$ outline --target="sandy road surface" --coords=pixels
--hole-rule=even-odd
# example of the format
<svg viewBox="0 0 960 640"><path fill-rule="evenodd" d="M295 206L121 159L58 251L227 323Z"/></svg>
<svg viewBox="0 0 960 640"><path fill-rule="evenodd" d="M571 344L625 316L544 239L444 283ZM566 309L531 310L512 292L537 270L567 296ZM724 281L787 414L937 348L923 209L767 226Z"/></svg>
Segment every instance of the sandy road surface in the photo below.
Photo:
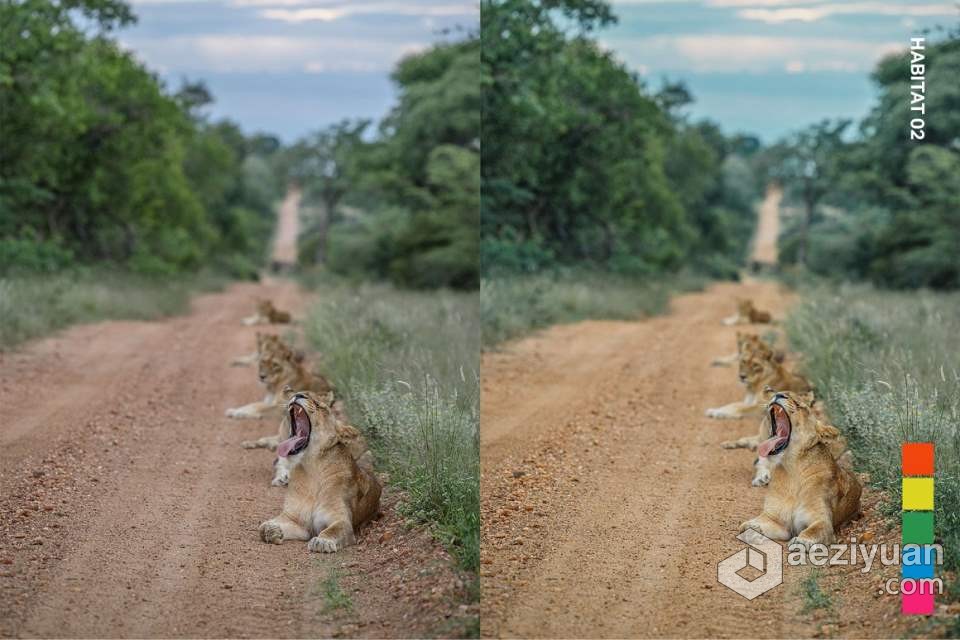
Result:
<svg viewBox="0 0 960 640"><path fill-rule="evenodd" d="M302 542L268 546L259 541L257 525L280 511L283 489L270 487L272 453L240 449L241 440L276 432L275 421L237 421L224 418L224 409L263 397L253 369L228 367L230 358L253 350L256 327L242 327L239 320L252 312L257 297L269 297L280 307L301 315L308 301L290 280L266 280L260 284L236 284L223 292L196 298L190 315L157 322L109 322L77 327L12 353L0 353L0 636L139 637L300 637L338 634L383 637L429 633L456 616L463 586L446 555L423 530L408 529L392 507L397 497L387 490L382 518L362 530L358 546L334 555L308 554ZM328 611L323 580L337 569L339 587L352 599L352 610Z"/></svg>
<svg viewBox="0 0 960 640"><path fill-rule="evenodd" d="M819 634L817 617L800 614L799 571L786 571L786 583L750 602L717 583L717 563L743 547L735 538L739 524L760 512L764 489L751 488L753 452L721 450L720 442L756 432L753 420L719 421L705 418L704 409L742 398L743 392L732 369L709 367L711 358L734 351L736 327L721 326L720 320L732 312L734 296L745 296L782 318L792 298L771 281L716 284L703 292L674 298L670 314L637 322L589 322L556 327L484 355L482 409L482 631L485 636L520 637L786 637ZM862 617L853 635L881 635L894 612L889 601L882 615ZM762 212L775 215L777 206L768 200ZM835 626L853 624L847 616Z"/></svg>
<svg viewBox="0 0 960 640"><path fill-rule="evenodd" d="M766 196L762 204L752 248L752 261L759 263L774 265L777 261L777 244L780 227L779 211L783 195L782 190L779 186L771 184L767 190Z"/></svg>
<svg viewBox="0 0 960 640"><path fill-rule="evenodd" d="M272 256L273 262L283 264L292 265L297 262L297 250L296 246L299 226L299 207L302 196L301 191L297 188L290 188L281 204L278 214L278 221Z"/></svg>

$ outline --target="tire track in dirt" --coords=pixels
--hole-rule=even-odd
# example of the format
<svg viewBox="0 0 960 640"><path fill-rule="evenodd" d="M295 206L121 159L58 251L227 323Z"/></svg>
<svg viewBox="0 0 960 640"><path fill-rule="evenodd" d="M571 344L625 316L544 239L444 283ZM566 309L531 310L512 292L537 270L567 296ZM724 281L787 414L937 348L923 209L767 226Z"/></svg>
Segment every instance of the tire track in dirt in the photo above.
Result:
<svg viewBox="0 0 960 640"><path fill-rule="evenodd" d="M422 528L409 528L393 507L399 497L387 488L383 517L360 531L358 545L331 556L309 554L302 543L267 545L259 541L257 525L280 510L284 490L270 486L272 452L241 450L239 442L276 431L274 419L240 421L224 418L224 409L263 397L253 369L229 367L230 358L252 351L256 331L291 332L287 327L243 327L239 319L252 313L256 298L267 297L302 318L308 301L293 281L266 279L261 283L236 284L221 293L196 297L189 315L156 322L109 322L75 327L12 353L0 353L0 637L288 637L354 635L381 637L422 636L470 612L462 607L465 586L448 556ZM340 572L339 586L353 602L353 610L329 611L320 584L333 568Z"/></svg>

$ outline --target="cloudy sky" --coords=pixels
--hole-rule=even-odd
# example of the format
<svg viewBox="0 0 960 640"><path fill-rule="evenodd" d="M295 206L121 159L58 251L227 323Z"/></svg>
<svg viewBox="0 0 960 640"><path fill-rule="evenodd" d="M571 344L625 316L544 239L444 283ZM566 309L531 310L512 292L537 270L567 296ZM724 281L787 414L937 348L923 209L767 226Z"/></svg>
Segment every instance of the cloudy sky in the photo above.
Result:
<svg viewBox="0 0 960 640"><path fill-rule="evenodd" d="M409 3L390 0L130 0L140 20L136 26L120 31L119 40L176 88L182 77L205 80L217 100L211 113L239 121L246 131L271 131L289 142L303 134L347 117L379 118L389 109L394 96L389 74L398 58L449 37L442 32L460 27L471 29L478 27L479 0L417 0Z"/></svg>
<svg viewBox="0 0 960 640"><path fill-rule="evenodd" d="M238 120L247 131L264 130L280 134L286 141L346 117L381 117L390 106L394 91L387 74L399 58L444 38L444 29L477 27L480 0L131 0L140 18L139 25L121 32L119 39L176 87L181 77L206 80L218 100L212 112ZM866 112L874 92L867 75L882 54L907 46L910 36L929 26L956 24L958 11L952 0L612 0L620 24L599 34L600 41L656 88L663 76L686 81L697 99L692 114L717 119L729 130L753 131L768 141L823 117L860 117Z"/></svg>
<svg viewBox="0 0 960 640"><path fill-rule="evenodd" d="M954 26L960 13L952 0L939 2L932 0L612 0L620 21L617 26L600 33L600 40L633 69L640 72L653 87L659 86L662 76L686 81L697 101L691 113L720 121L727 130L753 131L769 142L785 133L826 117L862 117L867 111L874 93L868 74L883 54L908 47L910 36L934 25Z"/></svg>

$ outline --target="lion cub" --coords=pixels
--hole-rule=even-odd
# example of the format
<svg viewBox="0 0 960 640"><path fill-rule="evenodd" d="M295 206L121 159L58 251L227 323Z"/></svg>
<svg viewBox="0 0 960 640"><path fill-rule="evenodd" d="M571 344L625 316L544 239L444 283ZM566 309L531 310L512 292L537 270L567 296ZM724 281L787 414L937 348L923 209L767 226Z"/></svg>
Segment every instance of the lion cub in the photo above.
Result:
<svg viewBox="0 0 960 640"><path fill-rule="evenodd" d="M773 471L761 514L741 524L740 531L753 529L774 540L790 540L790 544L798 543L808 546L815 543L831 545L835 540L835 530L858 513L860 509L861 484L853 472L837 464L828 446L839 434L838 430L820 420L798 395L788 392L776 392L767 407L770 428L767 439L758 445L759 457L768 459Z"/></svg>
<svg viewBox="0 0 960 640"><path fill-rule="evenodd" d="M728 449L746 448L755 451L762 442L768 439L771 431L769 415L765 413L759 424L759 430L757 434L740 438L736 440L722 442L721 447ZM840 464L852 469L852 457L847 445L847 441L841 434L829 441L828 447L834 459ZM754 462L754 476L751 482L752 486L764 486L769 484L771 470L768 458L758 458ZM826 422L827 417L812 391L796 395L798 399L809 408L817 419Z"/></svg>
<svg viewBox="0 0 960 640"><path fill-rule="evenodd" d="M311 373L305 366L301 357L276 336L258 335L258 378L268 391L264 400L239 407L227 409L226 416L233 418L247 418L258 419L282 406L278 396L286 386L296 389L303 389L325 394L333 390L332 385L322 376Z"/></svg>
<svg viewBox="0 0 960 640"><path fill-rule="evenodd" d="M246 449L257 449L264 448L275 452L282 442L289 437L290 430L286 417L280 421L279 432L275 435L262 437L256 440L242 441L241 446ZM372 473L373 469L373 457L363 437L358 431L356 437L351 439L346 443L349 451L354 460L365 469ZM288 457L277 457L274 462L274 475L270 485L277 486L283 486L288 485L290 466ZM335 418L343 424L349 424L342 402L334 399L334 395L331 391L323 398L323 402L330 407ZM282 391L288 396L293 392L291 387L287 387Z"/></svg>
<svg viewBox="0 0 960 640"><path fill-rule="evenodd" d="M257 312L252 316L243 319L242 324L248 326L262 324L286 324L290 323L292 319L290 313L276 309L270 300L264 299L257 302Z"/></svg>
<svg viewBox="0 0 960 640"><path fill-rule="evenodd" d="M757 336L750 336L738 333L738 343L740 347L738 372L741 383L746 387L746 394L743 401L730 403L720 407L706 409L707 417L720 419L727 418L740 418L758 413L762 410L761 395L766 387L782 390L805 392L812 388L804 377L790 373L777 359L772 349Z"/></svg>
<svg viewBox="0 0 960 640"><path fill-rule="evenodd" d="M378 513L381 487L373 473L358 466L349 450L349 443L358 437L358 430L340 423L327 403L308 390L292 394L288 402L285 420L287 438L280 443L277 449L279 457L288 459L290 466L290 478L281 514L261 524L259 530L263 542L278 544L285 540L308 541L307 550L317 552L336 552L356 542L355 531Z"/></svg>
<svg viewBox="0 0 960 640"><path fill-rule="evenodd" d="M770 313L765 311L761 311L755 308L752 300L748 299L737 299L737 313L729 317L722 320L722 324L729 326L741 324L767 324L772 322L772 318Z"/></svg>

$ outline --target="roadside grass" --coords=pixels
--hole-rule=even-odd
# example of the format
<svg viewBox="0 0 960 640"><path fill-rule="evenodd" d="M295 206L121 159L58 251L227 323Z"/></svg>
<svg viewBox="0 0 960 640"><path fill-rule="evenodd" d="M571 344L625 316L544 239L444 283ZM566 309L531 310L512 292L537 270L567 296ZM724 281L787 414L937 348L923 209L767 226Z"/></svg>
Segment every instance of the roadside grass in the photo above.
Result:
<svg viewBox="0 0 960 640"><path fill-rule="evenodd" d="M944 546L944 571L960 571L960 445L960 293L938 294L926 291L904 292L880 291L864 285L844 285L837 287L814 286L803 290L803 299L787 318L786 329L793 349L804 354L803 366L825 403L835 424L847 436L857 469L869 473L870 483L883 490L890 499L884 510L892 519L899 515L901 496L901 444L908 441L935 442L935 515L936 541ZM956 585L947 585L954 597L958 596Z"/></svg>
<svg viewBox="0 0 960 640"><path fill-rule="evenodd" d="M479 337L477 293L401 291L383 284L346 285L333 281L318 285L318 303L309 311L304 330L309 341L320 353L318 368L331 378L345 400L351 420L368 436L378 469L388 473L392 482L408 495L401 509L405 516L430 525L465 570L476 573L479 566Z"/></svg>
<svg viewBox="0 0 960 640"><path fill-rule="evenodd" d="M706 285L708 278L690 273L683 273L646 280L606 273L578 270L524 275L506 275L487 278L482 281L481 292L482 341L485 349L493 348L503 342L551 325L576 322L589 319L630 320L664 312L673 293L700 290Z"/></svg>
<svg viewBox="0 0 960 640"><path fill-rule="evenodd" d="M222 287L227 281L226 277L208 271L182 278L152 278L113 270L96 269L64 272L53 274L0 277L0 350L10 349L27 340L43 336L75 324L111 319L149 320L185 312L189 307L190 295L198 291L209 291Z"/></svg>
<svg viewBox="0 0 960 640"><path fill-rule="evenodd" d="M352 610L353 604L352 600L349 594L343 590L340 584L341 575L339 569L335 568L330 568L326 576L318 583L318 588L324 598L324 613L327 613L338 610Z"/></svg>
<svg viewBox="0 0 960 640"><path fill-rule="evenodd" d="M830 596L823 591L820 586L819 581L821 574L819 569L814 568L803 578L800 584L800 589L803 600L803 604L802 613L806 614L819 609L825 609L829 610L833 608L833 602Z"/></svg>

